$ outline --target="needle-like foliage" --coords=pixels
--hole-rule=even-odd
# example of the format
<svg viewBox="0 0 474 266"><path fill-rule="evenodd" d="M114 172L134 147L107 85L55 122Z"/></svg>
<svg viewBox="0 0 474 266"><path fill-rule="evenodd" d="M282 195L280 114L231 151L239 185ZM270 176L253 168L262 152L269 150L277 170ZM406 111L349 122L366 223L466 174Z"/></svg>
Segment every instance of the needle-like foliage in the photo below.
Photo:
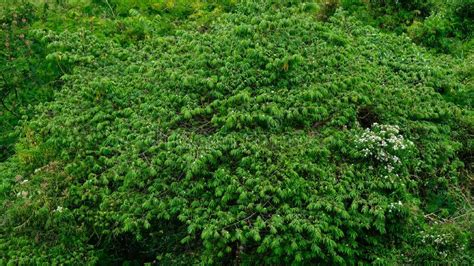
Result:
<svg viewBox="0 0 474 266"><path fill-rule="evenodd" d="M34 114L21 124L15 155L0 165L2 201L0 239L1 262L18 264L113 264L125 262L175 264L312 264L401 263L418 264L426 261L472 263L472 234L461 221L469 220L469 191L463 191L472 173L473 116L470 102L460 104L452 100L472 89L466 81L465 61L445 55L434 55L415 45L407 37L384 33L362 24L340 9L326 22L319 22L315 4L303 1L243 1L220 13L211 21L189 20L188 24L164 33L161 20L150 17L127 22L140 14L138 9L123 22L144 26L132 41L123 41L124 35L112 38L97 35L89 28L59 32L35 30L35 38L48 44L45 61L68 67L61 76L62 88L55 91L54 100L34 106ZM435 226L434 221L448 221Z"/></svg>

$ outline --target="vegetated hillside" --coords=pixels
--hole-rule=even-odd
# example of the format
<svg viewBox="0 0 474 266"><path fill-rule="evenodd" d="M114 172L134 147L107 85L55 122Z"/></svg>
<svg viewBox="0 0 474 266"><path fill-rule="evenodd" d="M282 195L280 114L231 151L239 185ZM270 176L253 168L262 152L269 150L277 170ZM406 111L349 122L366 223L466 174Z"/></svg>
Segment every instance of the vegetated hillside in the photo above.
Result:
<svg viewBox="0 0 474 266"><path fill-rule="evenodd" d="M428 52L412 43L408 37L385 33L361 23L340 9L326 22L318 21L314 4L301 1L269 1L254 3L249 1L236 4L204 25L191 19L170 34L159 34L152 29L162 28L161 20L143 22L152 34L131 34L138 39L128 42L122 39L99 36L87 28L70 31L35 31L35 37L48 44L47 62L67 67L61 75L61 88L56 90L53 100L36 105L32 116L21 121L14 155L0 165L2 201L0 245L1 263L25 264L58 263L70 264L81 263L104 264L153 262L167 264L289 264L420 263L427 261L474 264L472 226L472 168L473 130L471 61ZM137 10L132 10L131 17L140 15Z"/></svg>

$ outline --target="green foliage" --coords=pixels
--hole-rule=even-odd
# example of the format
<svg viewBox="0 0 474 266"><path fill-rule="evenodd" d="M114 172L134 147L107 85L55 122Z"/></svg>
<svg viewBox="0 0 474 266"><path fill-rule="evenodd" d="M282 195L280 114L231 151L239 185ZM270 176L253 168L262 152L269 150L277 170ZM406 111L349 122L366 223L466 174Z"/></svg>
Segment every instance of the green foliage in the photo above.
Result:
<svg viewBox="0 0 474 266"><path fill-rule="evenodd" d="M424 20L423 22L415 21L408 29L408 33L415 42L419 43L442 52L457 52L458 54L472 49L473 47L472 37L474 21L473 22L474 12L474 1L470 0L466 1L462 0L463 1L458 0L442 9L435 12Z"/></svg>
<svg viewBox="0 0 474 266"><path fill-rule="evenodd" d="M454 0L450 1L442 0L419 1L381 0L359 1L361 0L343 0L341 6L362 21L371 25L379 27L387 31L398 33L407 33L413 41L437 52L448 53L454 54L460 56L465 56L473 47L472 39L474 10L474 2L471 0Z"/></svg>
<svg viewBox="0 0 474 266"><path fill-rule="evenodd" d="M0 264L250 264L417 264L429 261L464 264L473 264L472 243L472 143L473 121L472 102L465 97L472 91L472 73L465 60L447 55L434 55L412 43L408 37L384 33L362 23L340 9L321 23L313 1L244 1L237 3L222 1L122 1L85 2L52 6L47 10L65 10L64 14L50 13L30 31L43 44L41 58L31 64L59 70L62 86L54 91L54 98L32 106L28 117L18 122L15 154L0 165ZM68 18L64 25L57 24L61 16ZM413 7L401 1L403 9Z"/></svg>
<svg viewBox="0 0 474 266"><path fill-rule="evenodd" d="M421 15L425 15L429 13L430 6L434 3L432 1L420 0L369 0L367 2L370 8L375 11L387 13L394 11L406 10L407 11L415 11Z"/></svg>
<svg viewBox="0 0 474 266"><path fill-rule="evenodd" d="M43 61L47 51L45 43L38 39L31 28L33 23L39 19L34 9L33 5L27 3L17 8L6 8L0 15L0 42L2 46L0 54L0 152L0 161L3 161L11 155L13 151L13 145L16 139L16 135L14 129L17 125L21 116L29 114L32 110L29 105L48 100L52 98L52 93L56 81L60 75L58 67L50 62Z"/></svg>
<svg viewBox="0 0 474 266"><path fill-rule="evenodd" d="M407 27L412 24L414 20L421 20L430 15L435 5L435 0L384 0L343 0L341 5L344 9L349 10L352 14L360 19L364 22L374 26L379 27L385 30L400 33L405 32Z"/></svg>
<svg viewBox="0 0 474 266"><path fill-rule="evenodd" d="M47 1L31 3L27 1L12 3L8 2L0 14L1 33L0 38L3 47L0 59L0 115L0 161L5 160L14 153L14 144L19 133L14 130L23 116L29 116L34 112L31 107L41 102L50 101L53 97L53 92L62 86L61 75L69 72L73 64L77 63L77 58L62 58L60 53L53 53L44 60L50 52L47 41L38 31L51 30L58 32L65 31L83 31L87 29L100 38L112 38L128 45L151 36L173 34L180 24L179 20L194 20L203 31L211 21L223 12L231 9L234 4L232 1L219 0L207 2L197 1L100 1L59 1L55 4ZM115 16L124 17L117 20Z"/></svg>

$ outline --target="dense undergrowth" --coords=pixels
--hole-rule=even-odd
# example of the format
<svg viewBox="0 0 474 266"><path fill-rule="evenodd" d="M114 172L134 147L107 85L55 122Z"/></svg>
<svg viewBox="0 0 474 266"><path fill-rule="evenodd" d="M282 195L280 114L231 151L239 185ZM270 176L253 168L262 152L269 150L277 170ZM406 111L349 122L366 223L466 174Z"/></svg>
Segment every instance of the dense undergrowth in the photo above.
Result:
<svg viewBox="0 0 474 266"><path fill-rule="evenodd" d="M7 43L1 67L5 77L2 85L0 183L0 264L196 264L409 264L436 263L473 264L473 171L472 55L469 36L448 36L465 48L430 49L416 44L405 25L382 30L366 24L370 14L390 10L394 21L412 6L382 9L359 2L348 5L302 1L120 1L60 2L46 6L37 2L3 9L2 39ZM432 13L420 13L425 24Z"/></svg>

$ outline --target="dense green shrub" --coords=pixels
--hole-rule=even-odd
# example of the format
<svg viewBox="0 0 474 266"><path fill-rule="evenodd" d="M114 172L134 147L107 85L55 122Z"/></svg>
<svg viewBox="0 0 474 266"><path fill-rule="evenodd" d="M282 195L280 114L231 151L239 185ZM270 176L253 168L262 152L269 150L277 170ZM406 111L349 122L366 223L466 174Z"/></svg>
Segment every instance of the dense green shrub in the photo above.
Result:
<svg viewBox="0 0 474 266"><path fill-rule="evenodd" d="M454 2L454 3L451 7L451 13L455 20L456 27L458 27L462 38L472 37L472 33L474 32L474 0L459 0Z"/></svg>
<svg viewBox="0 0 474 266"><path fill-rule="evenodd" d="M385 0L342 0L340 6L349 12L363 22L383 29L390 32L394 32L399 34L406 33L417 43L429 48L437 52L448 53L460 56L465 56L473 48L472 37L472 32L474 12L474 2L471 0L455 0L449 1L443 0L415 1Z"/></svg>
<svg viewBox="0 0 474 266"><path fill-rule="evenodd" d="M433 1L419 0L368 0L367 2L372 10L377 10L387 13L391 10L400 10L415 11L419 11L417 12L425 15L429 13L430 6L433 5ZM382 9L386 9L384 10L382 11Z"/></svg>
<svg viewBox="0 0 474 266"><path fill-rule="evenodd" d="M15 128L23 116L30 116L33 111L31 107L38 103L51 100L53 96L53 91L62 86L61 75L69 72L75 60L71 58L67 60L44 60L49 51L48 44L40 39L35 33L38 29L42 30L46 29L60 32L66 29L73 31L82 31L86 28L99 38L114 38L127 45L154 35L163 35L172 34L178 28L181 20L192 20L197 22L197 26L202 30L215 18L225 11L229 11L235 3L230 0L220 0L203 2L198 0L192 1L164 1L160 0L146 1L62 1L41 3L24 1L0 3L0 40L2 48L0 55L0 161L6 160L14 151L14 146L18 133Z"/></svg>
<svg viewBox="0 0 474 266"><path fill-rule="evenodd" d="M468 51L473 48L472 37L474 21L473 22L474 12L474 1L470 0L466 1L462 0L463 1L458 0L433 13L423 21L416 21L408 29L408 33L416 43L420 43L426 46L442 52L455 52L459 53Z"/></svg>
<svg viewBox="0 0 474 266"><path fill-rule="evenodd" d="M385 30L392 31L399 33L406 31L406 27L412 24L416 20L422 20L431 14L436 5L434 0L427 1L425 0L362 0L343 0L341 6L366 23L379 27Z"/></svg>
<svg viewBox="0 0 474 266"><path fill-rule="evenodd" d="M1 45L0 54L0 161L6 160L12 153L16 136L14 129L18 124L20 118L32 111L29 105L48 100L52 98L52 90L59 85L54 82L60 77L60 71L56 65L43 60L47 53L46 44L38 40L31 29L33 23L39 19L33 5L27 3L16 8L7 8L0 12L0 41Z"/></svg>
<svg viewBox="0 0 474 266"><path fill-rule="evenodd" d="M116 17L107 25L124 24L132 31L97 33L97 28L55 32L44 30L35 31L37 38L48 44L48 54L43 61L70 66L61 78L64 85L54 93L54 100L36 105L31 119L22 122L14 156L0 164L1 197L0 264L116 264L120 263L205 264L351 264L359 263L404 264L435 261L462 264L474 264L472 250L472 206L470 200L473 119L472 104L454 100L471 89L464 61L448 56L433 55L412 43L408 37L382 33L339 10L326 22L317 21L312 2L289 1L245 1L226 11L213 12L219 16L203 25L201 20L189 18L184 24L164 33L159 30L163 22L132 3L126 16L110 1Z"/></svg>

